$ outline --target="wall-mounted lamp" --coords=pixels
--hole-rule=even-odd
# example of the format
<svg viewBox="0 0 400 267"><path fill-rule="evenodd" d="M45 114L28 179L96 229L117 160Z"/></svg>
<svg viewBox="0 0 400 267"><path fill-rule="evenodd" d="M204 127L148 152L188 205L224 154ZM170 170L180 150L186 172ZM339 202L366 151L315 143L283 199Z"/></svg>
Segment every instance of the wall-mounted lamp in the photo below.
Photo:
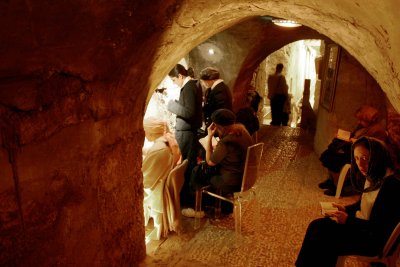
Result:
<svg viewBox="0 0 400 267"><path fill-rule="evenodd" d="M215 52L214 49L210 48L208 51L209 56L210 55L214 55Z"/></svg>
<svg viewBox="0 0 400 267"><path fill-rule="evenodd" d="M278 19L272 19L272 22L276 25L284 27L297 27L302 26L301 24L297 22L292 20Z"/></svg>

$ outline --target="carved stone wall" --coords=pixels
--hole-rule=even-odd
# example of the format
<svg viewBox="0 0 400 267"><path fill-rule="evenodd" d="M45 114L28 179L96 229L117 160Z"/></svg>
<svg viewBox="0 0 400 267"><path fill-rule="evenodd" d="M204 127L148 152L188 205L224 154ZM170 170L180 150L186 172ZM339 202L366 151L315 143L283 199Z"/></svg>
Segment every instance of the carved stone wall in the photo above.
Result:
<svg viewBox="0 0 400 267"><path fill-rule="evenodd" d="M400 38L397 27L400 18L397 14L397 0L389 0L376 5L376 1L325 1L296 0L292 1L254 1L234 0L213 2L188 0L120 1L11 1L0 2L0 126L1 134L0 165L1 169L0 184L0 265L31 266L133 266L145 257L142 199L141 148L143 141L142 119L146 102L152 92L173 66L193 48L213 35L254 16L269 15L294 19L337 42L359 61L384 90L396 110L400 111L400 59Z"/></svg>

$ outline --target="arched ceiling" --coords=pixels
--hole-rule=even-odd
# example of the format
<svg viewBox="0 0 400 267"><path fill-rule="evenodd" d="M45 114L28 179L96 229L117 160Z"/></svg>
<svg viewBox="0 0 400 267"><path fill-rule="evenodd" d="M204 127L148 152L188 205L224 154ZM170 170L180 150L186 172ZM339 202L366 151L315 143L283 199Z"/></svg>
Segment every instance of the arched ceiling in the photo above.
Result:
<svg viewBox="0 0 400 267"><path fill-rule="evenodd" d="M343 47L363 65L366 69L378 82L397 111L400 112L400 79L399 75L400 67L400 36L396 27L400 19L397 13L397 4L395 0L380 2L378 7L374 1L341 0L331 1L314 1L306 0L284 1L219 1L219 4L212 5L208 2L189 0L181 3L177 8L177 12L170 26L166 29L162 43L155 58L154 67L150 78L150 88L155 88L173 65L193 48L211 36L240 22L250 17L268 15L286 18L295 20L325 35Z"/></svg>

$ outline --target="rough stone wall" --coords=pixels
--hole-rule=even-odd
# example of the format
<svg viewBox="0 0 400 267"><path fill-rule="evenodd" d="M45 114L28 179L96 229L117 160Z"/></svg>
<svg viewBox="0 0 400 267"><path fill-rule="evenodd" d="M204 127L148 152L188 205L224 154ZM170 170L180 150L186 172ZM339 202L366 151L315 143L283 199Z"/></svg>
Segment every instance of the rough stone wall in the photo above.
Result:
<svg viewBox="0 0 400 267"><path fill-rule="evenodd" d="M347 1L338 0L330 1L313 1L307 0L285 1L246 1L242 0L220 1L214 5L203 2L191 0L182 3L176 17L170 27L166 29L166 34L162 44L163 49L158 51L158 59L155 65L154 72L162 76L150 86L154 89L157 85L157 81L161 80L169 70L171 65L169 60L161 55L170 55L175 63L190 51L192 47L199 44L211 36L234 25L248 17L268 15L296 20L326 36L343 47L362 64L369 73L376 79L383 90L388 96L397 111L400 112L400 78L398 74L400 70L400 38L396 26L400 19L397 13L397 0L390 0L377 4L373 1L365 1L361 3L357 0ZM179 41L180 50L174 49Z"/></svg>
<svg viewBox="0 0 400 267"><path fill-rule="evenodd" d="M379 111L380 117L384 122L386 119L386 97L378 84L364 68L351 56L343 49L341 52L334 99L333 108L331 112L320 106L318 112L317 129L314 141L316 154L320 154L327 146L332 139L336 135L338 127L339 128L351 131L357 126L357 120L354 116L355 112L361 105L366 104L376 107Z"/></svg>
<svg viewBox="0 0 400 267"><path fill-rule="evenodd" d="M244 105L245 94L250 87L253 78L253 74L256 70L261 62L271 53L287 44L298 40L312 38L325 38L324 36L306 27L283 29L272 24L270 20L266 20L255 18L250 20L246 21L215 35L195 48L190 53L191 61L195 70L199 71L205 67L210 66L217 67L221 72L221 76L231 89L233 93L234 110L237 110ZM215 51L215 55L208 55L208 49L212 47Z"/></svg>
<svg viewBox="0 0 400 267"><path fill-rule="evenodd" d="M34 266L64 265L89 266L133 266L145 256L142 202L141 146L143 141L142 118L148 92L158 85L172 67L193 48L213 35L252 16L269 15L294 19L327 36L347 49L380 84L396 110L400 111L400 79L398 75L400 68L400 38L397 27L400 18L397 13L397 0L377 1L316 1L306 0L266 1L222 0L212 5L206 1L140 1L119 0L112 2L91 2L79 0L71 2L37 1L11 1L0 2L0 118L1 140L0 158L1 176L0 203L1 265Z"/></svg>
<svg viewBox="0 0 400 267"><path fill-rule="evenodd" d="M143 195L141 167L141 150L144 138L142 120L148 89L148 80L151 68L151 59L155 51L157 41L175 9L165 1L153 1L151 5L144 6L141 2L121 1L111 3L79 1L65 3L8 1L0 3L0 59L0 145L0 266L133 266L145 257L143 213Z"/></svg>

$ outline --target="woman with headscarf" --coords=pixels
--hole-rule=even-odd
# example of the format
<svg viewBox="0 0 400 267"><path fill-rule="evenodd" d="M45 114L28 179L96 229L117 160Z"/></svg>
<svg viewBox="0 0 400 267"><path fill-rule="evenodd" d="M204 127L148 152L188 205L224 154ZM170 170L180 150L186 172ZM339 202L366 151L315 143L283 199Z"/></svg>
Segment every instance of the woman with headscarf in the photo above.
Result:
<svg viewBox="0 0 400 267"><path fill-rule="evenodd" d="M180 209L179 201L175 202L166 199L166 195L164 192L164 183L174 166L179 162L181 157L178 145L176 141L169 131L166 121L151 117L144 119L143 123L146 139L154 144L145 152L142 166L144 193L144 206L145 224L147 224L149 217L153 217L155 230L149 238L158 240L162 233L166 233L169 229L169 225L179 226L179 218L166 215L171 209L166 207L167 203ZM166 218L172 218L171 221L167 221Z"/></svg>
<svg viewBox="0 0 400 267"><path fill-rule="evenodd" d="M319 184L320 189L327 189L324 193L331 196L335 195L337 181L338 179L340 170L345 164L350 163L351 153L351 144L362 136L366 136L373 137L385 142L386 140L386 132L384 126L379 119L378 110L370 105L363 105L356 111L355 116L358 121L358 125L353 131L350 136L350 140L346 141L336 138L334 138L332 142L325 151L321 154L320 159L323 166L327 168L329 174L327 179Z"/></svg>
<svg viewBox="0 0 400 267"><path fill-rule="evenodd" d="M374 256L380 253L393 230L400 221L400 175L394 172L392 162L386 147L380 140L368 137L360 137L352 146L351 178L353 185L362 192L360 200L354 204L347 206L339 204L333 204L338 210L327 214L325 218L317 219L310 223L296 262L296 266L300 267L304 266L308 267L313 266L335 267L339 255L353 255Z"/></svg>
<svg viewBox="0 0 400 267"><path fill-rule="evenodd" d="M170 133L166 121L151 117L148 118L145 118L143 123L146 139L154 144L151 147L145 151L142 167L142 171L144 176L144 188L150 188L161 178L166 176L173 167L177 164L181 157L180 151L176 140ZM159 166L161 161L165 164Z"/></svg>

